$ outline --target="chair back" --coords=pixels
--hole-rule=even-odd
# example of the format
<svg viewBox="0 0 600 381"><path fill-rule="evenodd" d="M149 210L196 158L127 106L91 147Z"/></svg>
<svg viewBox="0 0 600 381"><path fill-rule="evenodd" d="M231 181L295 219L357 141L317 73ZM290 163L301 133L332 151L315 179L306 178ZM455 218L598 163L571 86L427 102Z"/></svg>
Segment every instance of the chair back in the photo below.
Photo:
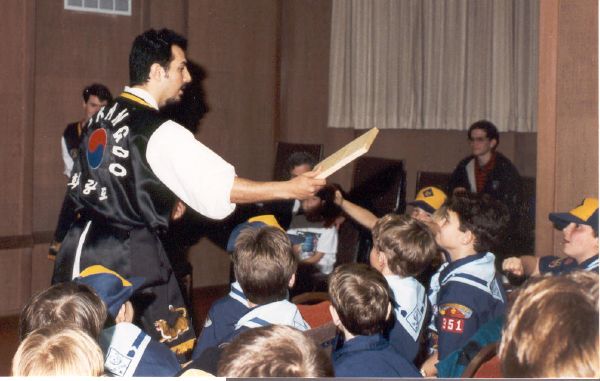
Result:
<svg viewBox="0 0 600 381"><path fill-rule="evenodd" d="M483 347L468 364L461 377L464 378L502 378L502 375L500 371L499 361L497 355L498 347L499 345L496 341Z"/></svg>
<svg viewBox="0 0 600 381"><path fill-rule="evenodd" d="M415 194L425 187L432 186L436 187L446 192L446 188L451 176L451 173L435 172L419 171L417 172L416 187Z"/></svg>
<svg viewBox="0 0 600 381"><path fill-rule="evenodd" d="M277 142L276 153L274 168L273 179L279 181L288 179L288 175L286 166L288 158L295 152L307 152L313 156L317 163L321 160L323 148L323 144L309 144L299 143Z"/></svg>

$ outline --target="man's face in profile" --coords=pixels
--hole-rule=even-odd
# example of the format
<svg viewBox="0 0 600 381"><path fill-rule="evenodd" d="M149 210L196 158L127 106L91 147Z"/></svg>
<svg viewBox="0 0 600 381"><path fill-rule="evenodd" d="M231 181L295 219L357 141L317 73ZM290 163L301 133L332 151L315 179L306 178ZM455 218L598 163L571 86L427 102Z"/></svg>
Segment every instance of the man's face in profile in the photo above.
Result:
<svg viewBox="0 0 600 381"><path fill-rule="evenodd" d="M83 103L83 105L85 116L84 122L85 122L95 114L101 107L106 106L107 102L106 100L101 100L95 95L90 95L87 101Z"/></svg>

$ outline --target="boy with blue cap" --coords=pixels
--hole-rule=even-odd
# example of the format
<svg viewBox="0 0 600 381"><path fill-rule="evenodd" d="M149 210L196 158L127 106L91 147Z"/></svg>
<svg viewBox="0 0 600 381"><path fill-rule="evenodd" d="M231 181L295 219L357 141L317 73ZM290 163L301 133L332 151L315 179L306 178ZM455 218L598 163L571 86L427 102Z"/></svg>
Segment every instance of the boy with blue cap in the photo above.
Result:
<svg viewBox="0 0 600 381"><path fill-rule="evenodd" d="M503 263L503 270L517 276L532 276L548 274L557 275L570 272L575 270L594 271L598 272L599 267L598 214L599 202L597 198L585 198L581 204L568 212L549 213L549 218L557 229L561 230L563 234L563 252L566 257L548 256L541 257L527 256L507 258Z"/></svg>
<svg viewBox="0 0 600 381"><path fill-rule="evenodd" d="M105 356L105 371L112 376L129 377L174 376L180 369L179 363L174 353L165 345L155 341L138 327L132 324L134 313L132 304L129 300L135 291L139 289L144 283L144 278L138 277L125 278L101 265L94 265L85 269L74 281L91 287L105 304L110 316L116 324L104 329L100 337L100 344Z"/></svg>

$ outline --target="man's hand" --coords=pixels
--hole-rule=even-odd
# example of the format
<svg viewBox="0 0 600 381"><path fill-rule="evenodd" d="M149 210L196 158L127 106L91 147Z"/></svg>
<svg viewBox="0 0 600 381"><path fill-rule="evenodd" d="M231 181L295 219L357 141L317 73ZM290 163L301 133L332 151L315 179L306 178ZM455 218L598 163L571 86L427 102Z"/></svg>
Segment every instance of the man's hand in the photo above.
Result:
<svg viewBox="0 0 600 381"><path fill-rule="evenodd" d="M58 241L53 240L50 245L49 247L48 258L49 259L53 261L56 259L57 254L60 249L61 245L61 242L56 242Z"/></svg>
<svg viewBox="0 0 600 381"><path fill-rule="evenodd" d="M294 199L302 200L314 195L316 193L326 184L326 179L317 179L316 176L320 174L320 169L311 171L307 172L293 178L288 181L289 187L289 198Z"/></svg>
<svg viewBox="0 0 600 381"><path fill-rule="evenodd" d="M523 276L524 274L524 267L521 258L515 257L512 257L505 259L502 264L502 270L506 272L510 273L516 276Z"/></svg>

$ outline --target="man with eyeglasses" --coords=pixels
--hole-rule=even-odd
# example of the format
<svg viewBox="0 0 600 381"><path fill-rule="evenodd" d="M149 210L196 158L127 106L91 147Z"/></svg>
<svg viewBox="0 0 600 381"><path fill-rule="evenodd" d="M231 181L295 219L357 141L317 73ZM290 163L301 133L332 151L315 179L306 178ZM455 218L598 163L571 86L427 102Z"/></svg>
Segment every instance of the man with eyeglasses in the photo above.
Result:
<svg viewBox="0 0 600 381"><path fill-rule="evenodd" d="M485 193L502 202L509 208L511 215L511 222L509 226L516 230L507 232L508 240L504 242L507 247L511 246L511 240L516 237L517 221L519 217L519 206L522 198L521 193L521 178L516 168L507 157L496 151L499 144L499 134L495 125L487 120L480 120L469 126L468 137L472 154L460 161L453 173L447 187L448 195L461 191L467 191L477 193Z"/></svg>

